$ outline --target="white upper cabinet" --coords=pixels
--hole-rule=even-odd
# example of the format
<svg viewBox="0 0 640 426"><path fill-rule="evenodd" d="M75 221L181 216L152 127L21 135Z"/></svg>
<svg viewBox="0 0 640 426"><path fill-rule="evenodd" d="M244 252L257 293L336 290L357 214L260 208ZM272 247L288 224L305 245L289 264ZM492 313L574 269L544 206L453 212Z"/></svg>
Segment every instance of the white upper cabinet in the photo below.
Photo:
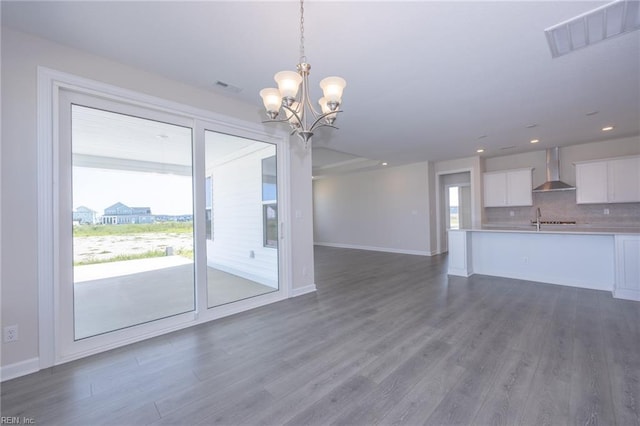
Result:
<svg viewBox="0 0 640 426"><path fill-rule="evenodd" d="M577 204L594 203L608 203L607 176L607 162L592 162L586 163L576 164L576 200Z"/></svg>
<svg viewBox="0 0 640 426"><path fill-rule="evenodd" d="M638 157L616 159L608 162L608 171L609 201L613 203L636 202L640 202L640 156Z"/></svg>
<svg viewBox="0 0 640 426"><path fill-rule="evenodd" d="M532 194L532 169L524 169L522 170L511 171L507 172L507 206L529 206L533 205Z"/></svg>
<svg viewBox="0 0 640 426"><path fill-rule="evenodd" d="M532 194L532 168L483 173L484 207L490 207L519 206L529 206L533 205Z"/></svg>
<svg viewBox="0 0 640 426"><path fill-rule="evenodd" d="M576 163L576 204L609 203L640 202L640 156L634 156L596 161Z"/></svg>
<svg viewBox="0 0 640 426"><path fill-rule="evenodd" d="M506 206L507 191L506 178L506 173L484 173L483 181L484 197L484 203L485 207L502 206Z"/></svg>

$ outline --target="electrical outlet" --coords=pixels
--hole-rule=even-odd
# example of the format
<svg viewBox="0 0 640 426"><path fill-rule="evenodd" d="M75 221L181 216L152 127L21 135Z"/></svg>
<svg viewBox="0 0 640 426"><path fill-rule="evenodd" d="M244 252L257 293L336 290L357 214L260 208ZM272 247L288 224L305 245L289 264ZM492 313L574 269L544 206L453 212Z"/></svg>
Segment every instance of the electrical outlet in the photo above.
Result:
<svg viewBox="0 0 640 426"><path fill-rule="evenodd" d="M4 327L4 342L9 342L18 341L19 339L18 329L18 325L10 325L12 326L8 326Z"/></svg>
<svg viewBox="0 0 640 426"><path fill-rule="evenodd" d="M510 213L509 211L510 217L514 217L515 216L515 212L514 211L510 211Z"/></svg>
<svg viewBox="0 0 640 426"><path fill-rule="evenodd" d="M604 215L608 215L610 214L610 210L607 208L605 208L604 211Z"/></svg>

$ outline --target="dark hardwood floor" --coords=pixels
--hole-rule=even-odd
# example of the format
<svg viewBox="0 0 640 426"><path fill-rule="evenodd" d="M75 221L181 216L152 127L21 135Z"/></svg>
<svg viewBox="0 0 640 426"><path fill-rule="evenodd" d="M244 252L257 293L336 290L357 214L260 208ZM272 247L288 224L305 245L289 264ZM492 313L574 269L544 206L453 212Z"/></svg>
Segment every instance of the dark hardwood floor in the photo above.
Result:
<svg viewBox="0 0 640 426"><path fill-rule="evenodd" d="M640 425L640 303L613 299L610 293L483 276L466 279L446 276L446 256L429 257L316 247L316 292L25 376L2 384L2 416L27 416L40 425L198 425L349 425L396 424L419 425L563 425L567 424Z"/></svg>

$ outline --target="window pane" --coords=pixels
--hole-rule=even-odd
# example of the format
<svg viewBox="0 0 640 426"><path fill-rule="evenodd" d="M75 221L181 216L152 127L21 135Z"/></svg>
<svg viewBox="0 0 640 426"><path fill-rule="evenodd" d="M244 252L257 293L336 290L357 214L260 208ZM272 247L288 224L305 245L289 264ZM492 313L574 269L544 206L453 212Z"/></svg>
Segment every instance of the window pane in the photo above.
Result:
<svg viewBox="0 0 640 426"><path fill-rule="evenodd" d="M191 146L192 136L189 128L77 105L72 105L72 149L74 292L74 328L76 340L140 324L194 310L193 221Z"/></svg>
<svg viewBox="0 0 640 426"><path fill-rule="evenodd" d="M264 220L264 247L277 247L278 237L278 229L277 208L277 204L273 203L274 204L266 204L263 206L264 208L263 216Z"/></svg>
<svg viewBox="0 0 640 426"><path fill-rule="evenodd" d="M262 160L262 201L273 201L277 200L277 186L276 163L276 156L272 156Z"/></svg>
<svg viewBox="0 0 640 426"><path fill-rule="evenodd" d="M205 176L211 176L212 212L212 228L213 240L207 240L207 256L208 306L212 307L276 291L278 284L277 215L276 147L271 144L210 131L205 131ZM272 246L266 246L267 239ZM264 201L266 196L269 202Z"/></svg>
<svg viewBox="0 0 640 426"><path fill-rule="evenodd" d="M459 186L450 186L449 189L449 195L448 199L449 201L449 225L450 229L459 229L459 193Z"/></svg>

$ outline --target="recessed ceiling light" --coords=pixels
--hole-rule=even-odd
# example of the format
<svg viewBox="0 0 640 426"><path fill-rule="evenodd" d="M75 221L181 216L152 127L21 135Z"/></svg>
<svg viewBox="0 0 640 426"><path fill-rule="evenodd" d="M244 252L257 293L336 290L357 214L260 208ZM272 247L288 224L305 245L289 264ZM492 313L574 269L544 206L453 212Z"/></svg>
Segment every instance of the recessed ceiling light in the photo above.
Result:
<svg viewBox="0 0 640 426"><path fill-rule="evenodd" d="M538 143L539 141L539 139L533 139L529 142L532 144Z"/></svg>
<svg viewBox="0 0 640 426"><path fill-rule="evenodd" d="M537 124L533 123L525 126L527 127L525 128L533 128L537 127Z"/></svg>
<svg viewBox="0 0 640 426"><path fill-rule="evenodd" d="M480 148L481 149L477 149L476 152L479 153L483 153L484 151L484 149Z"/></svg>
<svg viewBox="0 0 640 426"><path fill-rule="evenodd" d="M585 114L587 116L592 116L598 114L599 111L591 111Z"/></svg>
<svg viewBox="0 0 640 426"><path fill-rule="evenodd" d="M386 166L389 164L386 162L382 162L381 164L382 166Z"/></svg>
<svg viewBox="0 0 640 426"><path fill-rule="evenodd" d="M603 131L610 131L614 129L614 126L605 126L607 127L603 127L602 130Z"/></svg>

